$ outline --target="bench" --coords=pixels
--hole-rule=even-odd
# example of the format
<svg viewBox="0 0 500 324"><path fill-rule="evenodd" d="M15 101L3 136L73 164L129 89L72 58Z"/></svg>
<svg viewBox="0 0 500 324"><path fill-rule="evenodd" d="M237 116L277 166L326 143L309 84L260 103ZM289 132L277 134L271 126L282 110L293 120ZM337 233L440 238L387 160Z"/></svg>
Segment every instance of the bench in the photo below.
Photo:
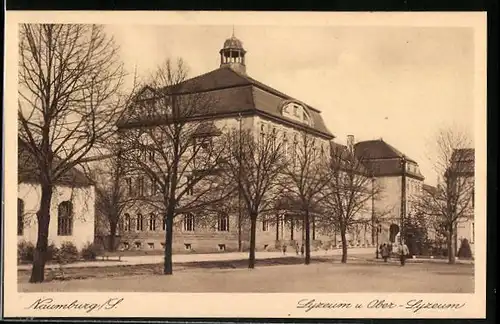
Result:
<svg viewBox="0 0 500 324"><path fill-rule="evenodd" d="M121 261L121 257L122 257L121 253L108 253L106 252L99 256L100 257L102 261L107 261L114 260Z"/></svg>

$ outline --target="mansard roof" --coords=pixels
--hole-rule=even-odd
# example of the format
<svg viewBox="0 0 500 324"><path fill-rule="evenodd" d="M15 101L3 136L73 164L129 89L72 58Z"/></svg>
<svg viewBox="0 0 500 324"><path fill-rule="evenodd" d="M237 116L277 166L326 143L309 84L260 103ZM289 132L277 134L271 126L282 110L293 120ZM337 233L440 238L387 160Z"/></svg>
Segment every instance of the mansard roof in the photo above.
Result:
<svg viewBox="0 0 500 324"><path fill-rule="evenodd" d="M207 73L187 80L175 86L173 86L160 90L166 93L174 93L178 95L199 94L213 97L215 102L213 110L204 114L201 111L199 117L214 118L242 114L255 114L263 116L294 127L314 133L327 139L331 139L335 137L327 128L321 116L320 111L289 96L244 74L239 73L228 67L222 67ZM287 117L283 116L281 108L284 101L294 101L300 103L307 111L311 117L312 123L308 125ZM122 125L123 126L127 124L126 120Z"/></svg>
<svg viewBox="0 0 500 324"><path fill-rule="evenodd" d="M331 141L330 144L331 154L333 159L333 163L340 163L340 169L344 168L348 170L356 171L360 174L367 176L371 175L370 169L368 169L364 162L362 157L357 155L354 151L354 157L349 150L348 146L338 143ZM354 163L354 165L347 165L350 163Z"/></svg>
<svg viewBox="0 0 500 324"><path fill-rule="evenodd" d="M402 166L401 161L403 157L408 161L414 164L418 165L418 163L404 154L399 150L381 139L378 140L360 141L354 145L355 153L358 157L362 158L366 167L371 170L375 176L381 176L402 175ZM425 179L422 175L419 170L415 171L406 170L406 175L421 180Z"/></svg>

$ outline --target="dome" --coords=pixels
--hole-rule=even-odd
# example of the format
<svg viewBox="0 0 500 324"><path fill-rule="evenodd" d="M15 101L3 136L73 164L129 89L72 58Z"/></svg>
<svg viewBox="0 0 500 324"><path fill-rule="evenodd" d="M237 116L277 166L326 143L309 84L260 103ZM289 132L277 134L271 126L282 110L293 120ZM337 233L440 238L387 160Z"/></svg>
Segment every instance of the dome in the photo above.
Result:
<svg viewBox="0 0 500 324"><path fill-rule="evenodd" d="M225 49L243 49L243 46L241 41L234 36L232 36L232 37L226 40L223 47Z"/></svg>

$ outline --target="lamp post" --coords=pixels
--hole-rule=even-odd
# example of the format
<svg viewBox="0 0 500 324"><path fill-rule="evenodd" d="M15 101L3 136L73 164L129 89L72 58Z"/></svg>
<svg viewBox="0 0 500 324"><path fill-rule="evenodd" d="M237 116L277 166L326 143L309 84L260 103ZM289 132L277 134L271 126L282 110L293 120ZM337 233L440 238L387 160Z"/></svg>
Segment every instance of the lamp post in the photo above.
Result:
<svg viewBox="0 0 500 324"><path fill-rule="evenodd" d="M375 210L374 191L375 181L375 177L372 176L371 181L371 219L372 225L371 223L372 229L372 233L371 237L372 245L375 243L374 240L374 232L376 232L375 223L376 222L375 217ZM378 245L377 243L377 247L378 249Z"/></svg>
<svg viewBox="0 0 500 324"><path fill-rule="evenodd" d="M238 114L239 130L239 142L238 151L239 149L238 156L239 165L238 174L238 251L242 253L242 213L241 208L242 210L241 201L241 194L242 168L241 164L242 154L242 119L241 114Z"/></svg>
<svg viewBox="0 0 500 324"><path fill-rule="evenodd" d="M400 229L400 244L402 244L404 239L404 230L406 211L406 162L406 157L407 156L403 155L401 161L402 174L401 191L401 215L400 220L401 224Z"/></svg>
<svg viewBox="0 0 500 324"><path fill-rule="evenodd" d="M379 233L381 233L381 226L378 220L376 222L376 259L379 259Z"/></svg>

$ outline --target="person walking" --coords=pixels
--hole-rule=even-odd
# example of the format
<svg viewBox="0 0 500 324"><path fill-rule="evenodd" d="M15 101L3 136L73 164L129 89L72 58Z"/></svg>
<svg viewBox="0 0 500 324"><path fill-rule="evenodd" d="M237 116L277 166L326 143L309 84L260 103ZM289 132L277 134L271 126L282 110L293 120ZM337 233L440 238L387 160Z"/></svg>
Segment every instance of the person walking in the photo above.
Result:
<svg viewBox="0 0 500 324"><path fill-rule="evenodd" d="M295 248L296 254L298 257L299 253L299 247L298 243L295 243Z"/></svg>
<svg viewBox="0 0 500 324"><path fill-rule="evenodd" d="M304 256L304 245L302 242L301 249L301 255Z"/></svg>
<svg viewBox="0 0 500 324"><path fill-rule="evenodd" d="M287 248L286 243L283 243L282 248L283 255L286 255L286 252Z"/></svg>
<svg viewBox="0 0 500 324"><path fill-rule="evenodd" d="M385 243L384 243L381 248L381 255L385 263L386 262L387 262L389 255L389 248L387 244Z"/></svg>
<svg viewBox="0 0 500 324"><path fill-rule="evenodd" d="M404 241L403 241L400 246L399 252L400 256L401 267L402 266L406 265L405 264L406 257L409 255L409 251L408 247L405 243Z"/></svg>

